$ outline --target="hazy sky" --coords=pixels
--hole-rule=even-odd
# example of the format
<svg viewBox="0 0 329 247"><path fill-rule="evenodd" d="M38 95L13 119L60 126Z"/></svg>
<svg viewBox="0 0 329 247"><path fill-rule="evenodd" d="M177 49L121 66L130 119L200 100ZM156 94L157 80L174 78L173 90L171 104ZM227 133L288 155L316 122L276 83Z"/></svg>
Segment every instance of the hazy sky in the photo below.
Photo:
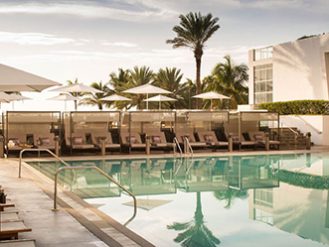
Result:
<svg viewBox="0 0 329 247"><path fill-rule="evenodd" d="M178 1L170 0L60 0L56 1L50 0L0 0L0 62L38 74L63 83L69 79L73 80L77 78L87 84L94 81L108 81L108 74L120 68L131 68L136 65L148 65L155 71L162 67L177 67L181 69L185 77L194 78L195 65L192 52L187 49L173 49L164 41L174 37L173 26L179 23L178 15L198 11L205 14L209 12L220 19L219 23L221 27L208 42L203 58L202 75L207 75L216 63L222 60L223 55L230 54L236 62L247 62L247 52L250 48L280 43L296 39L306 34L316 34L327 32L329 28L329 0L182 0Z"/></svg>

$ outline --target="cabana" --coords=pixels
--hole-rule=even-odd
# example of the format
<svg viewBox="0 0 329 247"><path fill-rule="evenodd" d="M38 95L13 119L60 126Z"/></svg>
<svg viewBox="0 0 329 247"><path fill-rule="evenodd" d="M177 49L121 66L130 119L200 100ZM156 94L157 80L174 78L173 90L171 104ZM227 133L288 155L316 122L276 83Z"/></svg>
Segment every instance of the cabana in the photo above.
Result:
<svg viewBox="0 0 329 247"><path fill-rule="evenodd" d="M272 147L279 149L280 143L278 139L279 127L279 114L273 112L255 111L252 112L239 112L239 127L238 125L239 133L239 137L245 141L249 141L254 142L256 146L265 147L266 151Z"/></svg>
<svg viewBox="0 0 329 247"><path fill-rule="evenodd" d="M176 137L179 143L184 144L184 138L188 138L189 141L192 148L203 148L207 147L215 149L225 147L223 148L228 148L228 144L227 139L225 134L225 130L229 122L229 115L228 111L180 111L177 117L176 132Z"/></svg>
<svg viewBox="0 0 329 247"><path fill-rule="evenodd" d="M133 111L135 112L124 113L123 123L121 127L121 132L120 132L122 144L130 151L137 148L145 150L149 148L153 150L155 149L164 151L173 149L173 135L175 127L176 112L172 111Z"/></svg>
<svg viewBox="0 0 329 247"><path fill-rule="evenodd" d="M88 111L76 111L74 112L67 112L63 113L64 134L64 138L66 146L70 148L71 152L73 150L100 149L104 155L107 150L119 150L120 148L119 140L118 136L120 124L120 112L118 111L86 112Z"/></svg>
<svg viewBox="0 0 329 247"><path fill-rule="evenodd" d="M61 115L59 111L50 112L42 111L38 112L14 111L8 111L5 116L5 124L4 128L5 136L5 144L7 148L7 152L14 151L19 151L25 148L44 148L48 149L53 150L58 154L59 146L59 142L61 131Z"/></svg>

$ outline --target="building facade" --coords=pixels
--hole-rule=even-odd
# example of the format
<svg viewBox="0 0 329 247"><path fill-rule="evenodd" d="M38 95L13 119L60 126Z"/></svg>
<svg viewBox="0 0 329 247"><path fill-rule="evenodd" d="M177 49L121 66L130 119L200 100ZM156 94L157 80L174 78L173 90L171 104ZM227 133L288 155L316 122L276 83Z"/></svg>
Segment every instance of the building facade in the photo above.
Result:
<svg viewBox="0 0 329 247"><path fill-rule="evenodd" d="M320 99L329 100L329 33L321 35L263 48L249 51L249 104L257 104L267 102L312 99Z"/></svg>

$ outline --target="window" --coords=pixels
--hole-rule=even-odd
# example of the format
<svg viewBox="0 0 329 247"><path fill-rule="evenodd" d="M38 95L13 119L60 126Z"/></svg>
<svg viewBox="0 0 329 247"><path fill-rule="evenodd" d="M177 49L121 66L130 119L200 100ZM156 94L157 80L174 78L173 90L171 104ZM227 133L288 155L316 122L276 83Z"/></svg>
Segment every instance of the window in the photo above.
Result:
<svg viewBox="0 0 329 247"><path fill-rule="evenodd" d="M273 47L264 47L266 48L256 49L254 51L254 61L256 61L266 59L272 58Z"/></svg>
<svg viewBox="0 0 329 247"><path fill-rule="evenodd" d="M254 66L254 103L257 104L269 102L273 102L273 72L273 68L272 64L268 64L264 65Z"/></svg>

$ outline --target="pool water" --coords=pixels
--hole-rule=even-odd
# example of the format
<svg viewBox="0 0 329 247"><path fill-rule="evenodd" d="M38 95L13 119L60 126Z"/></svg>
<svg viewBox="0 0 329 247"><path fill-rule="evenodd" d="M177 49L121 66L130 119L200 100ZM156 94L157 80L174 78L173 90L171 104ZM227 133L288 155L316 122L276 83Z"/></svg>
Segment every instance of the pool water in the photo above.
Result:
<svg viewBox="0 0 329 247"><path fill-rule="evenodd" d="M88 202L118 221L145 238L156 246L254 246L320 246L329 245L329 153L316 153L312 154L263 155L214 157L186 159L146 159L83 161L73 161L70 165L96 165L115 178L135 195L138 201L137 217L127 223L133 212L132 198L92 170L77 172L72 183L72 173L66 172L61 175L62 183L74 191ZM54 164L49 162L32 162L30 164L51 177L55 169Z"/></svg>

